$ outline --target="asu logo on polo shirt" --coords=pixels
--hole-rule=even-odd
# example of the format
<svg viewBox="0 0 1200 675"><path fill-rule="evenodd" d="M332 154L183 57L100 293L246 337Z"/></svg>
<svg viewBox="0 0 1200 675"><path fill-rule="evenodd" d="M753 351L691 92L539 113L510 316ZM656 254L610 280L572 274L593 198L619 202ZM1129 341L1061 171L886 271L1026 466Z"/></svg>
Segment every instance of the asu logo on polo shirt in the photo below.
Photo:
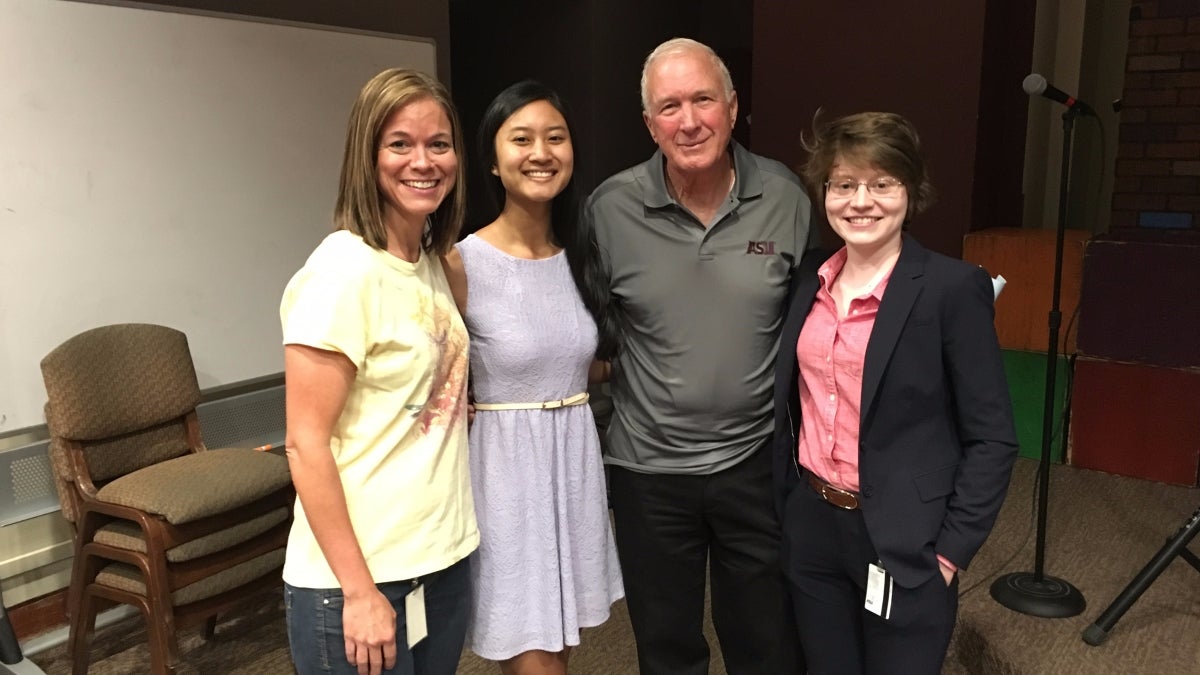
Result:
<svg viewBox="0 0 1200 675"><path fill-rule="evenodd" d="M775 241L771 240L756 241L752 240L747 242L748 244L745 254L766 255L771 255L775 254Z"/></svg>

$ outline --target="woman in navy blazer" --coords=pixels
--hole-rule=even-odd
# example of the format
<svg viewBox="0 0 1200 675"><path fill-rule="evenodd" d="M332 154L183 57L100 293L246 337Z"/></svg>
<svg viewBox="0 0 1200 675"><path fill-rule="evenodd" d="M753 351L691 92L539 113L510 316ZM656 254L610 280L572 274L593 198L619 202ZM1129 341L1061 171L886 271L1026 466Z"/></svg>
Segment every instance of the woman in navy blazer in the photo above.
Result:
<svg viewBox="0 0 1200 675"><path fill-rule="evenodd" d="M784 531L783 561L810 673L939 673L957 613L957 571L966 568L989 534L1006 493L1017 448L1010 399L993 322L993 291L989 275L981 268L928 251L905 233L907 222L933 200L916 131L903 117L886 113L860 113L817 127L804 173L811 192L823 201L830 224L846 245L830 257L807 255L795 280L776 365L774 477L777 507Z"/></svg>

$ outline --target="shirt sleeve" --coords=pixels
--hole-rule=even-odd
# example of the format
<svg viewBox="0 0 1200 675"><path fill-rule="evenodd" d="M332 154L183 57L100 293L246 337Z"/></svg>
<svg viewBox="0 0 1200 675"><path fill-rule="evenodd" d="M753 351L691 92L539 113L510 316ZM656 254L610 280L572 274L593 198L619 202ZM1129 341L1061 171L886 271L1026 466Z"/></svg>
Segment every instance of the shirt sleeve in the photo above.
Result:
<svg viewBox="0 0 1200 675"><path fill-rule="evenodd" d="M296 273L285 289L280 309L284 345L297 344L340 353L350 359L357 369L362 369L368 349L367 340L368 330L366 313L368 285L362 276L342 273L307 266Z"/></svg>
<svg viewBox="0 0 1200 675"><path fill-rule="evenodd" d="M597 221L593 194L586 201L582 210L583 227L587 229L595 239L599 257L600 269L607 279L611 279L611 262L608 249L607 233Z"/></svg>

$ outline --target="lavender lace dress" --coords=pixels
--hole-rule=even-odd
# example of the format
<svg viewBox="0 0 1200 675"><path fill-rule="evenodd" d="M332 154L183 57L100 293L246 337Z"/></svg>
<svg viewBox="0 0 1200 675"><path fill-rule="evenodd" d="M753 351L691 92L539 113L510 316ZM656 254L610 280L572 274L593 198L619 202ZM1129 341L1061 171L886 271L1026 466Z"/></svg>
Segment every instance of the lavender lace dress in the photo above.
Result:
<svg viewBox="0 0 1200 675"><path fill-rule="evenodd" d="M466 645L485 659L502 660L532 649L554 651L579 644L580 628L602 624L609 616L611 604L625 594L608 516L600 445L592 413L587 404L548 410L477 411L469 436L471 480L482 543L472 561L472 615ZM580 300L564 253L537 261L511 257L473 234L457 245L467 274L468 296L465 320L471 337L470 364L476 401L487 403L537 402L564 398L584 391L597 340L596 326Z"/></svg>

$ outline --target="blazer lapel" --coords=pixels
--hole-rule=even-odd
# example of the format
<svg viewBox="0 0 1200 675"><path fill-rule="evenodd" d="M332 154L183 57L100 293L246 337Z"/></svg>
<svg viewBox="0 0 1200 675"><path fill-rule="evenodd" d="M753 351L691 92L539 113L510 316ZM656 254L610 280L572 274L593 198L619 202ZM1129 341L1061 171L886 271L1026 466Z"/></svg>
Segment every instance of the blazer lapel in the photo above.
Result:
<svg viewBox="0 0 1200 675"><path fill-rule="evenodd" d="M922 280L927 251L910 237L904 236L902 250L887 284L868 343L864 360L863 385L860 407L860 437L864 436L874 407L875 399L885 369L890 359L908 316L923 287Z"/></svg>
<svg viewBox="0 0 1200 675"><path fill-rule="evenodd" d="M777 362L781 367L776 368L775 394L777 402L787 402L797 385L798 369L796 358L796 345L800 332L810 310L820 283L817 271L832 253L821 249L814 249L805 252L799 265L793 274L788 295L788 305L780 333Z"/></svg>
<svg viewBox="0 0 1200 675"><path fill-rule="evenodd" d="M777 370L776 392L777 400L786 401L792 388L796 383L798 365L796 359L796 345L801 329L810 310L819 286L819 277L814 273L802 276L794 289L786 318L780 334L779 353L777 357L785 367Z"/></svg>

